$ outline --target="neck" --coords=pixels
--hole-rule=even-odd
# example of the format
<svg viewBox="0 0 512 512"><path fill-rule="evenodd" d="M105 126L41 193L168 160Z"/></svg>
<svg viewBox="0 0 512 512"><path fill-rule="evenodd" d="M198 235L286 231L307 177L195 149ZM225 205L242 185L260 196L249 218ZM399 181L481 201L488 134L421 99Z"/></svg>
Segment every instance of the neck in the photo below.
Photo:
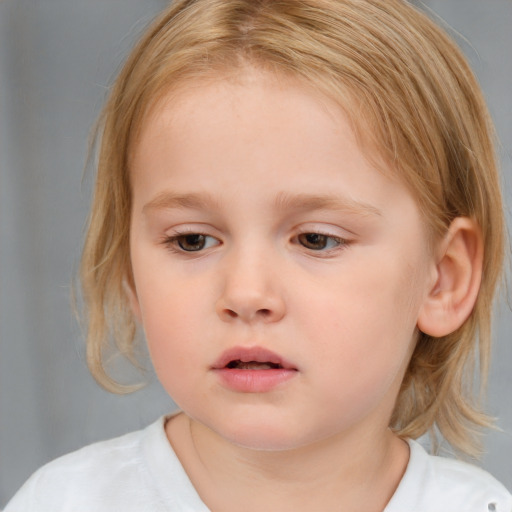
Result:
<svg viewBox="0 0 512 512"><path fill-rule="evenodd" d="M405 470L409 454L407 444L399 439L388 429L373 429L362 437L359 431L357 437L348 432L301 447L279 451L266 451L249 449L232 444L202 425L182 414L168 422L166 429L168 437L190 478L204 502L214 512L277 510L282 511L339 510L365 512L382 512L395 490Z"/></svg>

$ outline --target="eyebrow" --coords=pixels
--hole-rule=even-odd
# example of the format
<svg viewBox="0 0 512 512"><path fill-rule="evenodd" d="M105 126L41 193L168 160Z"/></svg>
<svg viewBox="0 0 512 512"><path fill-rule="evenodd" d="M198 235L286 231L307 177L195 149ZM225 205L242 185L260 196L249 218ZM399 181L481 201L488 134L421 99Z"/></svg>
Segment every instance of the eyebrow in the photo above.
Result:
<svg viewBox="0 0 512 512"><path fill-rule="evenodd" d="M185 194L178 194L168 191L164 191L149 202L145 204L142 210L145 212L152 210L169 209L188 209L203 210L212 209L218 206L218 202L209 194L199 194L195 193Z"/></svg>
<svg viewBox="0 0 512 512"><path fill-rule="evenodd" d="M381 216L382 212L373 205L346 197L341 197L336 195L322 194L291 194L286 192L282 192L276 195L274 203L275 210L309 211L326 209L329 210L346 212L364 216ZM170 209L181 209L210 210L218 208L220 203L207 193L196 193L178 194L168 191L164 191L158 195L143 207L143 213L151 210Z"/></svg>
<svg viewBox="0 0 512 512"><path fill-rule="evenodd" d="M365 216L382 216L381 210L368 203L355 200L351 198L338 196L339 195L322 194L318 195L314 194L291 194L284 192L277 195L275 202L276 209L285 210L296 210L303 211L324 209L352 213Z"/></svg>

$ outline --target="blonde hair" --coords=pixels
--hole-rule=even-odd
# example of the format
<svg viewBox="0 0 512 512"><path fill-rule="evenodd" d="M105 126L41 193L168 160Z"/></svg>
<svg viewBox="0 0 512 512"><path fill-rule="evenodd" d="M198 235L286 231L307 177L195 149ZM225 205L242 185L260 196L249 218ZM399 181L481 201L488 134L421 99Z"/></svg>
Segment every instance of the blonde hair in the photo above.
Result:
<svg viewBox="0 0 512 512"><path fill-rule="evenodd" d="M81 270L81 278L88 322L87 359L92 374L107 390L129 391L106 374L104 355L112 340L119 351L134 362L135 324L124 287L132 285L129 245L131 195L129 175L130 151L149 109L176 85L237 70L246 63L303 80L335 99L352 118L363 143L369 143L405 181L416 198L433 238L443 235L455 216L473 217L482 229L485 251L481 289L471 316L456 332L439 339L420 333L390 424L399 436L416 438L437 429L455 449L471 455L478 454L478 431L491 422L481 411L472 388L477 353L481 387L485 385L490 349L492 301L501 272L504 249L504 226L499 179L493 144L493 128L479 87L463 55L446 33L419 11L400 0L183 0L174 2L155 21L131 54L113 87L103 113L97 178Z"/></svg>

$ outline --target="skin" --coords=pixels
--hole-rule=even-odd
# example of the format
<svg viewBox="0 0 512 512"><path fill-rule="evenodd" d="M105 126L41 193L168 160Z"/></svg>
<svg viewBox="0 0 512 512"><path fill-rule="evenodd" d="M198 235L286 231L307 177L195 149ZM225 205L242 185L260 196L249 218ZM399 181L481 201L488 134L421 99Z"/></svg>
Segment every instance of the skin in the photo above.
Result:
<svg viewBox="0 0 512 512"><path fill-rule="evenodd" d="M408 462L408 446L388 429L389 419L416 339L418 321L439 273L416 202L403 183L390 173L375 168L362 150L343 111L331 101L297 82L248 68L235 79L212 80L175 91L155 107L146 120L131 163L133 206L131 225L131 255L135 288L132 294L133 309L144 329L152 360L162 385L184 412L166 423L166 433L202 499L213 510L335 510L382 511L399 483ZM211 367L221 354L233 346L268 348L293 364L296 375L267 393L240 393L226 388ZM179 242L190 248L193 233L204 235L204 249L185 252ZM310 245L305 233L320 233L320 243Z"/></svg>

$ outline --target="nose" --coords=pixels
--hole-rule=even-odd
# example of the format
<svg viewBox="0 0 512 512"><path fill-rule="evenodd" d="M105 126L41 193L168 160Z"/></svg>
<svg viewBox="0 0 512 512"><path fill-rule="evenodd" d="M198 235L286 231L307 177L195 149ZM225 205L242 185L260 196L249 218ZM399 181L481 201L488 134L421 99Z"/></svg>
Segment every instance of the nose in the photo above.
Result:
<svg viewBox="0 0 512 512"><path fill-rule="evenodd" d="M280 321L285 314L285 303L280 283L277 278L277 272L269 258L262 255L258 256L245 254L234 255L225 262L222 279L222 291L216 305L216 312L223 321L234 322L239 321L247 323L271 323Z"/></svg>

